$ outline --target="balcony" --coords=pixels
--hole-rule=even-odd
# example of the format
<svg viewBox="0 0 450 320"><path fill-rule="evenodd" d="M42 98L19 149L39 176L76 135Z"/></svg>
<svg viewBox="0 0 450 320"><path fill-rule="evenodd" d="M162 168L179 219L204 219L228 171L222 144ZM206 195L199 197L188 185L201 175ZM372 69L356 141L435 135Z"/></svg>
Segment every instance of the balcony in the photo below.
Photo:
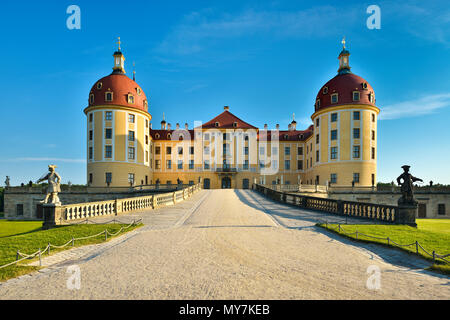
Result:
<svg viewBox="0 0 450 320"><path fill-rule="evenodd" d="M224 167L220 167L216 168L216 173L237 173L237 168L233 168L229 166L222 166Z"/></svg>

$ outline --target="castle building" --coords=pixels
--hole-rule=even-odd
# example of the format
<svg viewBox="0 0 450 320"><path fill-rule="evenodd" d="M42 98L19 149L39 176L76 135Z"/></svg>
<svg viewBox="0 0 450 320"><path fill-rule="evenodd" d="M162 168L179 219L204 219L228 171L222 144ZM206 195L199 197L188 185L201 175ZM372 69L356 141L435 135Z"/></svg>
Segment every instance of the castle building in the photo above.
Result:
<svg viewBox="0 0 450 320"><path fill-rule="evenodd" d="M164 118L159 129L153 128L146 95L140 86L125 74L125 58L120 47L114 54L114 65L112 73L96 82L89 93L89 105L84 111L87 117L87 178L89 186L131 186L157 184L187 184L202 183L203 188L250 188L252 183L271 184L319 184L371 186L376 184L377 132L377 118L380 110L375 104L375 92L367 81L351 72L349 61L350 52L344 46L339 56L338 74L324 85L318 92L311 118L313 124L304 130L298 130L295 118L284 131L277 125L275 130L269 130L267 125L260 129L242 120L230 112L230 108L226 106L221 114L206 123L196 123L192 129L186 123L182 128L178 122L173 128Z"/></svg>

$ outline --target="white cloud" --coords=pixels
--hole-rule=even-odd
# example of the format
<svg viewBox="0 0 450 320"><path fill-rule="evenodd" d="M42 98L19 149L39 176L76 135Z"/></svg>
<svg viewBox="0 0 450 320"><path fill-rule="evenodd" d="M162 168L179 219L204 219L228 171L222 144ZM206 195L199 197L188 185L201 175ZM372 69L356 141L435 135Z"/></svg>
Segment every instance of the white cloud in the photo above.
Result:
<svg viewBox="0 0 450 320"><path fill-rule="evenodd" d="M307 38L312 36L317 37L332 35L343 36L348 27L354 23L359 16L356 8L337 8L330 6L321 6L294 12L278 11L261 11L249 10L236 14L226 14L214 15L214 11L210 9L191 13L184 18L183 22L174 28L162 42L157 49L158 52L185 55L197 53L214 44L215 40L271 33L272 36L283 37Z"/></svg>
<svg viewBox="0 0 450 320"><path fill-rule="evenodd" d="M433 113L440 109L447 107L450 107L450 92L445 94L438 94L425 96L421 98L401 102L389 105L382 107L379 119L382 120L390 120L394 119L412 117L424 115Z"/></svg>

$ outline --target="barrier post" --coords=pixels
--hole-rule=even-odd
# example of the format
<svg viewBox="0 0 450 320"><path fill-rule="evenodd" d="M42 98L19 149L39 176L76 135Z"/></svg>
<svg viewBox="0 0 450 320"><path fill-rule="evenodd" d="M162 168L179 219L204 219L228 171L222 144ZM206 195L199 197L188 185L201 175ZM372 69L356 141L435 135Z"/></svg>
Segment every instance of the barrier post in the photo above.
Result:
<svg viewBox="0 0 450 320"><path fill-rule="evenodd" d="M48 244L48 255L50 255L50 241Z"/></svg>
<svg viewBox="0 0 450 320"><path fill-rule="evenodd" d="M74 237L72 237L72 247L74 247Z"/></svg>
<svg viewBox="0 0 450 320"><path fill-rule="evenodd" d="M388 236L387 238L387 240L388 246L390 244L390 240Z"/></svg>
<svg viewBox="0 0 450 320"><path fill-rule="evenodd" d="M17 250L16 257L16 261L19 260L19 250Z"/></svg>
<svg viewBox="0 0 450 320"><path fill-rule="evenodd" d="M435 264L436 256L436 255L435 251L432 252L433 256L433 264Z"/></svg>
<svg viewBox="0 0 450 320"><path fill-rule="evenodd" d="M39 253L38 251L39 259L39 266L42 266L41 254L41 250L39 247Z"/></svg>
<svg viewBox="0 0 450 320"><path fill-rule="evenodd" d="M416 253L418 254L419 253L418 242L416 239Z"/></svg>
<svg viewBox="0 0 450 320"><path fill-rule="evenodd" d="M107 241L107 230L105 228L105 241Z"/></svg>

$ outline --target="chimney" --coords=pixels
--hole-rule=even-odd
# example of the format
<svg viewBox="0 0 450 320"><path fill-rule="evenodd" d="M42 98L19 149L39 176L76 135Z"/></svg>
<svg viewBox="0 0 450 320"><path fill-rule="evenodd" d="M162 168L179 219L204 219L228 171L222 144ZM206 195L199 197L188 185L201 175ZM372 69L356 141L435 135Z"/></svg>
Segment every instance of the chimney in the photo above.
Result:
<svg viewBox="0 0 450 320"><path fill-rule="evenodd" d="M294 120L291 124L291 126L292 130L296 130L296 123Z"/></svg>
<svg viewBox="0 0 450 320"><path fill-rule="evenodd" d="M291 124L288 125L288 130L291 131L292 129L291 128Z"/></svg>
<svg viewBox="0 0 450 320"><path fill-rule="evenodd" d="M229 111L230 107L229 109L229 106L224 106L224 111Z"/></svg>
<svg viewBox="0 0 450 320"><path fill-rule="evenodd" d="M264 124L264 130L268 130L268 125L266 124Z"/></svg>
<svg viewBox="0 0 450 320"><path fill-rule="evenodd" d="M176 125L176 130L179 130L180 128L180 126L178 122Z"/></svg>
<svg viewBox="0 0 450 320"><path fill-rule="evenodd" d="M185 130L189 130L188 123L185 123Z"/></svg>
<svg viewBox="0 0 450 320"><path fill-rule="evenodd" d="M171 125L169 122L167 125L167 130L171 130Z"/></svg>
<svg viewBox="0 0 450 320"><path fill-rule="evenodd" d="M276 124L276 130L279 130L280 126L279 124Z"/></svg>

